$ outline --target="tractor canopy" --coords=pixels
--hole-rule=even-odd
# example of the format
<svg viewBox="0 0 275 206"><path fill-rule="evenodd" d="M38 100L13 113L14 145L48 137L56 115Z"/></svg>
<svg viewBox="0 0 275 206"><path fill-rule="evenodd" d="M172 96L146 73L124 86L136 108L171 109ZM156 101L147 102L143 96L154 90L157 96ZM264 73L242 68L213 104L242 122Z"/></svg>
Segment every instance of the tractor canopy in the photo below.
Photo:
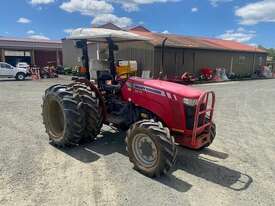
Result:
<svg viewBox="0 0 275 206"><path fill-rule="evenodd" d="M133 77L129 79L133 84L137 84L138 88L139 87L143 86L150 90L151 88L159 90L161 92L169 92L169 93L178 95L182 97L193 99L198 99L204 92L195 88L192 88L192 87L179 84L161 80L145 79L144 79L137 77Z"/></svg>
<svg viewBox="0 0 275 206"><path fill-rule="evenodd" d="M150 40L146 37L143 37L143 36L128 32L119 30L115 30L100 28L79 28L72 31L70 36L66 38L68 39L77 40L86 40L90 42L99 42L106 43L108 38L110 38L115 42L121 42L140 41L146 41Z"/></svg>

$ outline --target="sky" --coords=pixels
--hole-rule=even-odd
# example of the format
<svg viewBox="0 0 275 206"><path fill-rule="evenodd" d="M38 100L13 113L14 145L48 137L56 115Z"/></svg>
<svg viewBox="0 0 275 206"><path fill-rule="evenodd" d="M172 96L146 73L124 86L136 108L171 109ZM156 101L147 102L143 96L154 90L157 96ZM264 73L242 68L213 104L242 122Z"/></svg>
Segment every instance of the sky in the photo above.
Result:
<svg viewBox="0 0 275 206"><path fill-rule="evenodd" d="M252 45L262 45L268 48L275 47L275 0L1 0L0 36L17 37L24 37L57 40L68 36L71 30L80 27L89 27L106 23L111 22L123 27L129 27L137 25L142 25L154 32L179 34L191 36L198 36L218 38L233 40Z"/></svg>

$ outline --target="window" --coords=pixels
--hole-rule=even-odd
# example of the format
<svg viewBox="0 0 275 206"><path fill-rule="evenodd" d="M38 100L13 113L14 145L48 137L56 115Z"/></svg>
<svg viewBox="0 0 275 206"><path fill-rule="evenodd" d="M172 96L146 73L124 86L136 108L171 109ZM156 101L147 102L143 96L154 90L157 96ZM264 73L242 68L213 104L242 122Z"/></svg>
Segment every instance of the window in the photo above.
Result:
<svg viewBox="0 0 275 206"><path fill-rule="evenodd" d="M3 69L13 69L13 67L5 63L0 63L0 68Z"/></svg>
<svg viewBox="0 0 275 206"><path fill-rule="evenodd" d="M24 56L24 51L17 51L5 50L5 56Z"/></svg>
<svg viewBox="0 0 275 206"><path fill-rule="evenodd" d="M10 65L6 64L6 69L12 69L14 68Z"/></svg>
<svg viewBox="0 0 275 206"><path fill-rule="evenodd" d="M239 56L239 64L244 64L245 63L246 57L244 56Z"/></svg>
<svg viewBox="0 0 275 206"><path fill-rule="evenodd" d="M30 57L31 55L32 54L28 51L25 51L25 56L28 57L26 56Z"/></svg>

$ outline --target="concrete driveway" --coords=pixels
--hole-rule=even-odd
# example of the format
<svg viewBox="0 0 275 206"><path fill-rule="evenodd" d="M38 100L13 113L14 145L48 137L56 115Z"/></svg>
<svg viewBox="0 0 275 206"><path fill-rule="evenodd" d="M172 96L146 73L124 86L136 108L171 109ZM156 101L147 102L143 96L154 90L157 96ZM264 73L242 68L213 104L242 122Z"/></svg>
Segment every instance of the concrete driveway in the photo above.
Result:
<svg viewBox="0 0 275 206"><path fill-rule="evenodd" d="M60 150L50 145L41 118L41 96L46 88L56 83L66 83L69 79L61 77L53 80L29 81L20 82L9 80L0 80L0 106L1 110L0 121L0 205L67 205L201 205L248 205L275 205L275 110L275 80L232 82L227 83L195 86L202 89L215 90L217 97L217 105L215 115L215 120L217 124L217 138L210 148L199 152L179 148L179 153L176 164L171 175L155 179L147 178L132 169L132 165L128 159L123 140L123 135L106 126L101 134L103 138L95 142L76 148Z"/></svg>

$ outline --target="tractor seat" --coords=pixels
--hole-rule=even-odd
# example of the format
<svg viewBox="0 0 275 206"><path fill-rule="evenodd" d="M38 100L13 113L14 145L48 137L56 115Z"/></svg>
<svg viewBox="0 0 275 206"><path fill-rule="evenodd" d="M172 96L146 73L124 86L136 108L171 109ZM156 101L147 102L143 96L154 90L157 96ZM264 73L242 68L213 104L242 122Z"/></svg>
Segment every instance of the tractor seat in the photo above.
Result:
<svg viewBox="0 0 275 206"><path fill-rule="evenodd" d="M116 83L113 79L112 75L108 72L110 71L97 71L98 80L99 88L107 92L108 93L114 94L118 94L120 92L121 86L120 84L116 84ZM112 81L112 84L106 84L107 81Z"/></svg>

